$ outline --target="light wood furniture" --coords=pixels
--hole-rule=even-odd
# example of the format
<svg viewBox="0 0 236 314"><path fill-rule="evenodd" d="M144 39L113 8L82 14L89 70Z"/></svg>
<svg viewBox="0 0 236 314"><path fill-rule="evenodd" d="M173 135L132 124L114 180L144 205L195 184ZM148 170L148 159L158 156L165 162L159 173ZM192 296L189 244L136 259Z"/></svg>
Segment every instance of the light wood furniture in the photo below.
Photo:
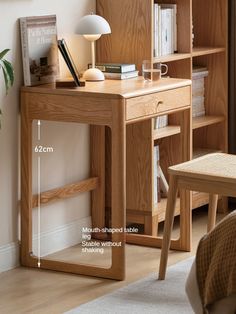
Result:
<svg viewBox="0 0 236 314"><path fill-rule="evenodd" d="M40 203L44 205L62 198L68 198L81 192L92 191L92 226L99 228L104 227L105 199L105 170L107 166L105 155L105 132L109 129L110 141L110 182L110 202L112 211L111 228L124 228L126 220L126 135L130 130L132 123L141 123L144 132L142 135L148 146L152 143L146 140L151 131L151 118L166 113L176 113L180 118L180 157L182 161L188 160L190 156L191 81L184 79L164 79L146 84L142 78L137 78L124 81L87 82L85 87L73 89L57 89L51 85L47 85L36 87L23 87L21 91L21 262L23 266L38 267L38 257L32 254L32 209ZM43 192L39 195L32 195L32 120L62 121L91 124L91 176L86 180ZM121 280L125 278L125 232L112 233L112 241L121 243L121 247L112 247L112 266L108 268L62 262L41 257L41 268ZM172 243L172 248L187 249L189 244L188 235L190 231L190 221L184 213L181 217L181 235L179 240ZM147 173L147 183L152 184L149 180L151 173ZM140 151L143 157L151 152ZM137 136L134 125L133 137ZM156 238L160 247L161 239ZM127 154L127 162L129 163L129 154ZM127 141L127 151L130 145ZM140 192L137 187L136 194ZM146 190L145 183L142 187ZM130 175L128 169L127 176Z"/></svg>
<svg viewBox="0 0 236 314"><path fill-rule="evenodd" d="M160 264L159 275L159 279L165 279L169 247L170 243L171 232L173 224L175 207L177 196L177 190L180 189L204 192L210 194L210 199L208 213L208 232L214 227L215 223L218 194L219 195L236 197L236 156L222 153L216 153L214 154L210 154L169 168L170 178L170 182L166 213L165 222L163 241Z"/></svg>
<svg viewBox="0 0 236 314"><path fill-rule="evenodd" d="M209 73L205 86L205 100L206 116L191 119L191 126L193 139L190 158L211 151L218 151L227 152L227 133L228 125L227 92L228 88L227 75L227 50L228 0L138 0L97 0L97 13L107 19L111 27L112 33L101 38L97 43L97 61L103 62L135 63L138 69L141 70L142 60L151 59L155 62L165 62L169 68L168 76L173 77L191 79L193 65L207 66ZM162 199L161 203L155 206L153 196L153 145L159 145L161 167L168 180L168 167L181 162L179 144L181 139L180 132L180 116L169 114L169 126L160 130L153 130L153 125L150 120L127 127L127 139L130 145L127 149L127 222L143 224L145 233L147 235L145 244L142 237L142 244L151 245L152 241L150 237L157 235L157 224L165 219L166 199ZM161 3L177 3L178 39L178 53L176 53L158 58L153 58L153 8L154 2ZM176 208L176 216L190 201L192 210L208 203L209 199L207 193L193 193L192 199L188 196L179 198ZM227 199L223 198L219 203L221 209L227 209ZM141 244L137 237L127 237L128 242ZM109 185L107 188L106 207L110 208ZM192 46L192 26L193 24L194 40ZM109 183L109 173L106 179Z"/></svg>

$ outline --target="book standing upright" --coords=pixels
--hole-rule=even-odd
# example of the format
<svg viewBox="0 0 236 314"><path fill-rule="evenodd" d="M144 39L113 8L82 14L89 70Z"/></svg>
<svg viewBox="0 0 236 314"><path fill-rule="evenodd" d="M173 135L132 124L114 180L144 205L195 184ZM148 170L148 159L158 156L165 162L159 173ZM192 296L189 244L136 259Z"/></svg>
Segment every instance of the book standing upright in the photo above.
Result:
<svg viewBox="0 0 236 314"><path fill-rule="evenodd" d="M23 66L24 78L24 85L29 86L49 83L50 82L54 82L59 72L59 67L57 43L56 15L46 15L44 16L40 16L26 17L20 18L21 41L22 49Z"/></svg>

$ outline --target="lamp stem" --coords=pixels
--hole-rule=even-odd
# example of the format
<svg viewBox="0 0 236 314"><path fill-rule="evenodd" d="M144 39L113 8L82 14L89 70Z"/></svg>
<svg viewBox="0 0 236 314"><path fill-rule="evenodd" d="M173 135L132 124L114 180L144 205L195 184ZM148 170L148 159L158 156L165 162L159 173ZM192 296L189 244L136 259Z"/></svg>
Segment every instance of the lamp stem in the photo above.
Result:
<svg viewBox="0 0 236 314"><path fill-rule="evenodd" d="M95 68L95 41L91 41L91 47L92 61L92 68Z"/></svg>

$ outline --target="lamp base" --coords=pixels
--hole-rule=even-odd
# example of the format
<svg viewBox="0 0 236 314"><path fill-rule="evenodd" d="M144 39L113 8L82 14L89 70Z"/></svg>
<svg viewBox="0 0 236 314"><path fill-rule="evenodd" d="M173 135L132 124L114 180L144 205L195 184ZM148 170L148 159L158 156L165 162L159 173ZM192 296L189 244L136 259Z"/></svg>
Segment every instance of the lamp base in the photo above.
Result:
<svg viewBox="0 0 236 314"><path fill-rule="evenodd" d="M83 75L83 79L85 79L87 81L103 81L105 78L103 72L96 68L91 68L87 70L86 70Z"/></svg>

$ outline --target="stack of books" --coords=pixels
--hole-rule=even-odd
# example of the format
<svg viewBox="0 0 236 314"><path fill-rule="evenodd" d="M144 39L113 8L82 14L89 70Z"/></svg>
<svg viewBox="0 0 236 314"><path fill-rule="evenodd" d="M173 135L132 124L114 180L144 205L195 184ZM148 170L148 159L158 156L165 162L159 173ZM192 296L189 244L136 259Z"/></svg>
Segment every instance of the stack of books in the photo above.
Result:
<svg viewBox="0 0 236 314"><path fill-rule="evenodd" d="M204 106L205 100L205 79L208 75L208 71L206 67L197 66L199 67L193 67L192 80L192 116L195 117L204 116L205 114L205 104Z"/></svg>
<svg viewBox="0 0 236 314"><path fill-rule="evenodd" d="M160 4L154 3L154 17L153 21L154 25L154 32L153 36L154 48L154 57L158 57L176 52L177 50L177 4Z"/></svg>
<svg viewBox="0 0 236 314"><path fill-rule="evenodd" d="M97 63L96 65L96 69L97 68L103 72L106 79L122 80L125 79L133 78L138 76L138 72L136 69L136 68L135 64L130 64L110 63ZM91 68L92 65L90 64L89 63L88 68Z"/></svg>
<svg viewBox="0 0 236 314"><path fill-rule="evenodd" d="M159 129L167 126L168 124L168 115L162 115L164 116L159 116L156 118L154 118L154 129Z"/></svg>

